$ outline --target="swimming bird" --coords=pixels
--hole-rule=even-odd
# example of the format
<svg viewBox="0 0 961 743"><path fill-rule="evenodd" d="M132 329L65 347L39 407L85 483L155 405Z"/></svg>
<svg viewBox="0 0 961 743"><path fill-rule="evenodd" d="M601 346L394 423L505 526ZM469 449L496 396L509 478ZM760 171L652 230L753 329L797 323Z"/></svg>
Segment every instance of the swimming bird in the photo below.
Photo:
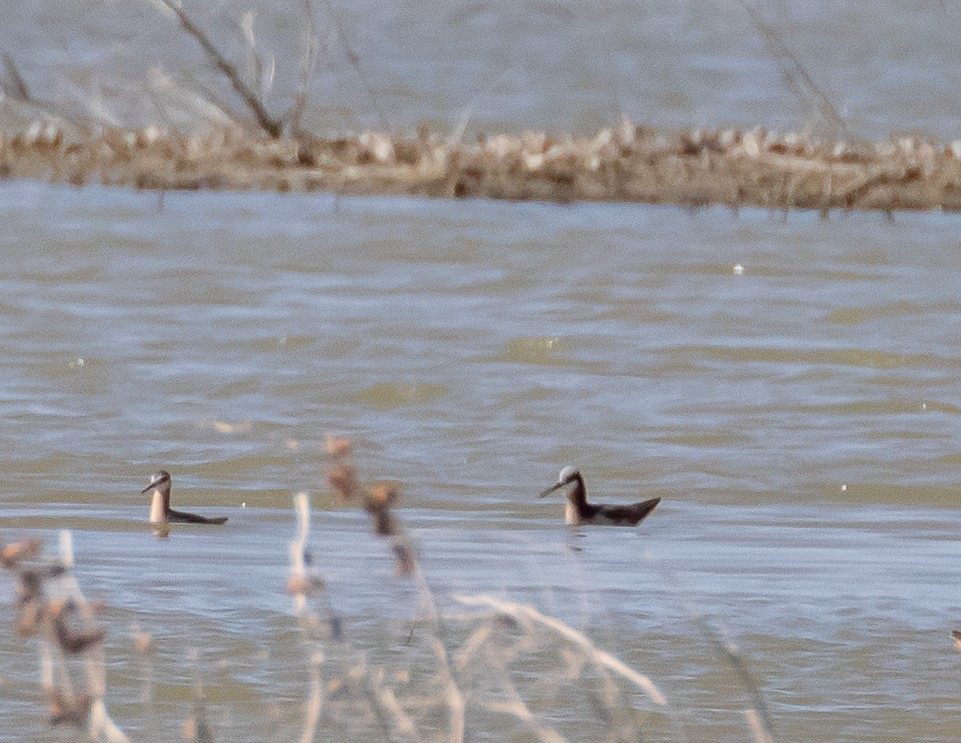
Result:
<svg viewBox="0 0 961 743"><path fill-rule="evenodd" d="M560 471L557 483L538 495L544 497L558 490L568 487L565 514L565 522L570 525L591 524L599 524L623 526L634 526L642 520L657 506L661 499L654 498L624 506L595 504L588 503L584 481L580 471L573 467L567 466Z"/></svg>
<svg viewBox="0 0 961 743"><path fill-rule="evenodd" d="M151 476L150 484L141 491L142 494L152 490L149 518L149 524L161 524L173 522L177 523L222 524L227 521L228 517L207 517L175 510L170 507L170 498L172 483L170 474L164 470L160 470Z"/></svg>

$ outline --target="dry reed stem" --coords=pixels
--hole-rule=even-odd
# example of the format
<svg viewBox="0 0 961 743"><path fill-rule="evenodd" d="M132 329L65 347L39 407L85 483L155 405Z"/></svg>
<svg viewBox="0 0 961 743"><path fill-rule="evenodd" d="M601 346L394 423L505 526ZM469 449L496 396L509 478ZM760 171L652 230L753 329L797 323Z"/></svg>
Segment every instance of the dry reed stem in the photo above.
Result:
<svg viewBox="0 0 961 743"><path fill-rule="evenodd" d="M754 707L746 712L748 721L751 725L760 724L767 739L773 741L774 737L772 719L760 689L748 670L746 662L737 647L731 642L725 642L700 615L696 615L695 620L700 627L703 635L708 639L718 655L728 663L750 696Z"/></svg>
<svg viewBox="0 0 961 743"><path fill-rule="evenodd" d="M500 682L502 688L510 701L504 702L493 702L488 704L487 708L493 711L514 716L529 728L541 743L566 743L565 739L553 728L539 721L524 702L504 669L500 669Z"/></svg>
<svg viewBox="0 0 961 743"><path fill-rule="evenodd" d="M430 644L438 660L438 666L441 671L441 680L444 687L445 697L449 711L450 727L450 735L448 739L449 743L463 743L465 719L465 703L464 698L452 676L447 652L442 642L436 636L431 638Z"/></svg>
<svg viewBox="0 0 961 743"><path fill-rule="evenodd" d="M293 594L293 614L303 619L317 619L313 614L307 615L307 597L323 586L318 575L307 569L307 542L310 530L310 504L309 495L305 492L298 492L292 497L297 520L296 538L289 545L291 567L287 590ZM308 639L308 643L315 648L311 655L311 680L310 693L307 701L304 726L299 743L308 743L314 739L322 711L324 700L322 666L325 659L319 643ZM331 626L335 625L332 619Z"/></svg>
<svg viewBox="0 0 961 743"><path fill-rule="evenodd" d="M254 25L256 18L256 12L251 9L244 13L235 24L236 31L245 47L249 58L249 64L254 85L258 92L258 100L263 100L272 87L276 69L276 59L272 54L267 64L258 50L256 36L254 30Z"/></svg>
<svg viewBox="0 0 961 743"><path fill-rule="evenodd" d="M387 711L393 719L397 730L403 735L417 741L421 739L413 720L406 712L391 688L384 685L385 673L383 669L376 669L376 691L378 700L383 709Z"/></svg>
<svg viewBox="0 0 961 743"><path fill-rule="evenodd" d="M87 689L93 699L88 730L91 739L96 740L101 738L111 743L128 743L129 739L110 717L103 700L106 690L106 665L105 652L101 641L89 647L84 659L84 668L87 681ZM71 530L61 530L59 540L60 562L67 571L61 579L68 598L77 608L81 616L88 622L93 622L94 611L86 600L72 571L74 564L74 556Z"/></svg>
<svg viewBox="0 0 961 743"><path fill-rule="evenodd" d="M754 743L774 743L774 740L766 724L756 710L752 709L746 709L744 714L753 737Z"/></svg>
<svg viewBox="0 0 961 743"><path fill-rule="evenodd" d="M369 669L366 659L362 658L355 674L361 679L364 696L385 740L393 740L395 731L405 738L414 741L422 740L413 721L400 704L390 688L384 686L385 673L382 668Z"/></svg>
<svg viewBox="0 0 961 743"><path fill-rule="evenodd" d="M5 97L24 106L32 108L60 122L68 121L84 132L89 134L90 130L89 121L84 121L82 117L78 117L62 106L36 98L30 90L12 57L8 54L3 54L2 57L5 76L0 79L0 89Z"/></svg>
<svg viewBox="0 0 961 743"><path fill-rule="evenodd" d="M213 733L207 720L205 701L205 694L200 652L195 648L188 650L188 657L193 662L194 690L194 709L192 717L188 718L184 721L184 736L187 740L199 743L213 743L214 739Z"/></svg>
<svg viewBox="0 0 961 743"><path fill-rule="evenodd" d="M304 586L308 584L306 565L306 545L309 534L310 524L310 512L309 497L306 492L299 492L293 496L294 507L297 519L297 536L289 545L289 554L291 562L290 576L288 586L292 584ZM306 591L292 591L293 612L297 616L303 616L306 609Z"/></svg>
<svg viewBox="0 0 961 743"><path fill-rule="evenodd" d="M658 566L666 581L673 589L681 605L692 621L717 654L731 666L751 697L755 708L745 711L748 722L752 727L759 723L768 739L774 741L773 722L759 688L747 668L746 663L735 645L731 642L725 642L693 604L685 597L686 595L673 572L664 565Z"/></svg>
<svg viewBox="0 0 961 743"><path fill-rule="evenodd" d="M519 698L506 702L493 702L486 705L487 709L496 712L513 716L525 724L541 743L566 743L566 739L549 726L541 724Z"/></svg>
<svg viewBox="0 0 961 743"><path fill-rule="evenodd" d="M311 691L308 701L304 729L298 743L310 743L314 740L323 707L323 682L321 670L324 659L323 652L315 651L311 658Z"/></svg>
<svg viewBox="0 0 961 743"><path fill-rule="evenodd" d="M644 691L651 701L658 705L668 707L667 700L650 678L632 669L611 654L599 649L585 635L554 618L543 614L530 606L506 601L487 595L454 595L453 599L467 606L487 606L517 619L528 619L548 628L577 646L597 664L608 669L633 683Z"/></svg>
<svg viewBox="0 0 961 743"><path fill-rule="evenodd" d="M483 648L493 633L494 626L494 622L488 621L475 629L461 645L455 656L454 665L458 672L463 672L474 658L475 654Z"/></svg>

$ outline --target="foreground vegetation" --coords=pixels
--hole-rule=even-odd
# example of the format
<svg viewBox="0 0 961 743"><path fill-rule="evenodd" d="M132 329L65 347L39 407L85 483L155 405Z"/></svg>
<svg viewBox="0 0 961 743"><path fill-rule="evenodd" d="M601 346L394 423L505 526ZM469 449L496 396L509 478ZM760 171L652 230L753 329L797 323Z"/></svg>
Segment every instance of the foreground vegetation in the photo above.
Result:
<svg viewBox="0 0 961 743"><path fill-rule="evenodd" d="M432 740L454 743L482 735L563 743L574 720L583 721L594 740L688 740L683 717L651 679L597 645L589 635L527 605L488 595L460 594L444 597L459 609L445 612L397 511L401 494L392 482L361 485L348 440L328 438L328 481L333 497L359 505L370 521L371 531L387 545L397 579L411 586L415 609L404 644L375 662L370 647L360 647L351 626L331 600L314 556L321 547L311 545L309 498L302 492L293 497L297 526L288 548L290 567L286 583L274 586L292 597L290 626L301 638L304 687L287 696L303 700L292 713L277 719L277 737L290 740ZM86 599L75 574L71 534L63 531L57 555L46 554L42 541L34 537L0 545L0 579L0 589L15 588L13 626L0 629L22 638L17 666L27 668L26 658L38 651L40 682L18 689L21 700L35 699L38 718L45 702L50 725L80 730L88 740L127 743L131 738L108 711L106 635L117 633L103 604ZM747 693L749 707L743 710L742 736L757 743L772 742L771 721L762 696L741 655L705 623L701 630L717 656ZM157 720L158 730L182 730L185 739L210 742L224 739L207 707L205 687L198 669L191 698L178 697L182 713L174 719ZM133 646L148 667L154 644L149 628L137 626L129 634ZM173 682L147 674L140 710L153 709L155 688ZM1 590L0 598L9 601L10 590Z"/></svg>

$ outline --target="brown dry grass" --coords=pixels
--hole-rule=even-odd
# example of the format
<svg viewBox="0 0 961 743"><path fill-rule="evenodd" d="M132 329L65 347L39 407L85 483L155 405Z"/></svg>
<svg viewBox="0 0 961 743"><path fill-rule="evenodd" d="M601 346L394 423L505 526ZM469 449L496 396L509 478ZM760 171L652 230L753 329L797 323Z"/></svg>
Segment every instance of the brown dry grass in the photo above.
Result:
<svg viewBox="0 0 961 743"><path fill-rule="evenodd" d="M70 139L55 125L38 122L22 133L0 138L0 177L76 184L92 183L155 190L249 190L305 192L322 191L350 194L399 194L446 198L481 198L564 202L609 201L704 205L751 206L774 209L960 210L961 206L961 140L946 144L907 135L876 143L827 143L801 135L737 130L658 131L625 120L588 138L541 133L483 136L463 145L424 131L406 138L368 131L357 136L274 138L235 127L193 136L154 126L139 130L111 129Z"/></svg>

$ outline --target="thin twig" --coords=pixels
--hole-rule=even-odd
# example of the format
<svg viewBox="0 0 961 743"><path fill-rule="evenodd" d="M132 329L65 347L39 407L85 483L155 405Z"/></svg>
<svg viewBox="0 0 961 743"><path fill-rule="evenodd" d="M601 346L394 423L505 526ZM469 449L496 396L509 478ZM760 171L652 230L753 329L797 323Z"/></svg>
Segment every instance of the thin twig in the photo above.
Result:
<svg viewBox="0 0 961 743"><path fill-rule="evenodd" d="M106 662L102 642L97 642L89 648L89 652L84 661L88 692L92 694L93 698L89 719L89 735L94 741L102 736L109 743L129 743L129 739L110 717L103 700L106 689ZM74 557L71 530L61 530L59 539L60 561L66 571L63 575L62 580L70 601L74 602L85 621L92 621L93 611L83 595L73 573Z"/></svg>
<svg viewBox="0 0 961 743"><path fill-rule="evenodd" d="M763 725L764 739L773 741L773 722L770 714L760 689L748 670L742 655L733 643L725 642L703 617L695 614L695 620L700 628L702 633L710 642L719 656L729 664L751 697L753 706L754 716L748 715L748 720L752 727L757 724ZM761 738L755 732L755 736L760 742Z"/></svg>
<svg viewBox="0 0 961 743"><path fill-rule="evenodd" d="M745 1L741 0L741 4L755 29L764 40L787 83L799 94L815 107L822 119L827 121L835 130L834 134L839 131L848 138L855 139L837 109L822 88L817 85L805 67L787 46L775 28L763 20L757 10Z"/></svg>
<svg viewBox="0 0 961 743"><path fill-rule="evenodd" d="M327 8L331 23L337 36L340 40L344 48L346 57L360 80L368 99L375 110L378 120L378 124L381 129L386 128L387 118L374 94L368 77L361 65L359 56L353 49L332 4L331 0L322 0Z"/></svg>
<svg viewBox="0 0 961 743"><path fill-rule="evenodd" d="M301 119L307 102L319 44L319 38L317 33L313 7L310 0L302 0L302 11L306 21L304 29L304 51L301 61L299 90L295 96L293 105L289 114L289 130L291 135L296 137L300 131Z"/></svg>
<svg viewBox="0 0 961 743"><path fill-rule="evenodd" d="M490 95L503 80L511 69L509 66L484 89L477 94L461 109L456 126L447 139L447 148L450 149L460 144L474 109L481 98Z"/></svg>
<svg viewBox="0 0 961 743"><path fill-rule="evenodd" d="M448 740L452 743L463 743L464 737L465 713L465 705L464 698L456 684L451 673L449 658L442 642L436 636L431 638L431 645L437 657L439 666L442 672L442 680L448 707L450 711L450 724L451 728Z"/></svg>
<svg viewBox="0 0 961 743"><path fill-rule="evenodd" d="M526 724L541 743L565 743L565 739L553 728L538 721L527 705L523 701L516 688L509 678L508 674L502 670L501 675L501 683L503 691L508 698L507 702L491 702L486 706L493 711L512 715Z"/></svg>
<svg viewBox="0 0 961 743"><path fill-rule="evenodd" d="M735 645L725 642L692 603L682 598L681 603L686 612L720 657L730 664L752 698L754 709L745 712L747 720L758 743L774 740L773 721L758 685L748 671L743 658ZM681 597L685 595L681 588L675 575L665 567L660 567L668 583L672 585L677 596ZM762 729L764 737L761 737L757 730L759 725Z"/></svg>
<svg viewBox="0 0 961 743"><path fill-rule="evenodd" d="M7 76L13 85L8 86L4 80L2 87L5 94L16 100L23 102L33 102L27 85L10 55L5 53L2 55L4 68Z"/></svg>
<svg viewBox="0 0 961 743"><path fill-rule="evenodd" d="M279 137L282 132L282 123L271 117L258 97L242 79L236 67L218 50L210 39L190 18L183 9L176 4L174 0L157 0L175 14L184 30L196 39L207 55L228 80L233 88L253 114L260 128L273 137Z"/></svg>
<svg viewBox="0 0 961 743"><path fill-rule="evenodd" d="M291 582L296 582L298 587L305 588L308 584L308 578L306 568L306 543L309 535L310 523L310 516L309 495L304 492L299 492L293 497L298 526L297 531L297 537L289 544L289 554L291 562ZM306 590L292 591L293 597L293 610L295 615L303 616L306 606Z"/></svg>

